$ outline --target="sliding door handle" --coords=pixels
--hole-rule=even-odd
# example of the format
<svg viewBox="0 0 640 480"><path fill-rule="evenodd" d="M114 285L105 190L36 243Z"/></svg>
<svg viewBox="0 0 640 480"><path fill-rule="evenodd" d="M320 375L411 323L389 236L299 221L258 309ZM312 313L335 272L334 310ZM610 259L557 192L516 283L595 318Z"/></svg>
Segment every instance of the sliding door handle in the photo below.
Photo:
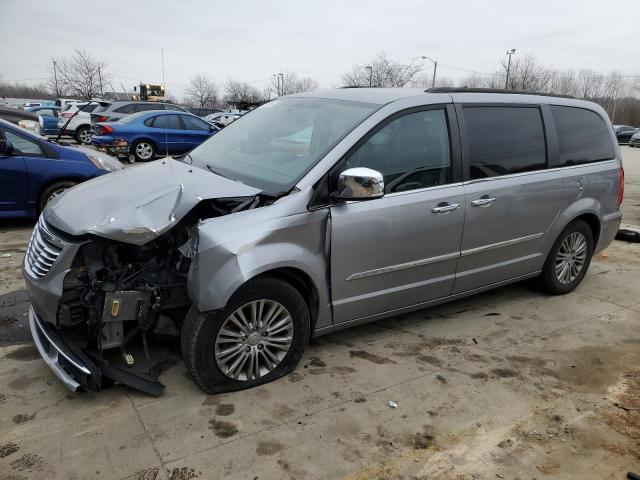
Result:
<svg viewBox="0 0 640 480"><path fill-rule="evenodd" d="M431 209L432 213L439 214L446 214L458 209L460 205L456 203L457 204L451 204L443 203Z"/></svg>
<svg viewBox="0 0 640 480"><path fill-rule="evenodd" d="M493 202L497 201L495 197L490 197L486 196L472 201L471 205L475 207L483 207L490 206Z"/></svg>

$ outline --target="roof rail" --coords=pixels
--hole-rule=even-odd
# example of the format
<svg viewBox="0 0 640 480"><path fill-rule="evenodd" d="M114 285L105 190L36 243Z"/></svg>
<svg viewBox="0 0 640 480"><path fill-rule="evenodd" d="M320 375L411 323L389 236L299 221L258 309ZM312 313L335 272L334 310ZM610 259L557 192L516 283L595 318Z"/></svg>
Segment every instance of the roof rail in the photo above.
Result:
<svg viewBox="0 0 640 480"><path fill-rule="evenodd" d="M576 98L572 96L549 93L505 89L483 88L453 87L438 87L434 88L430 88L425 90L426 93L483 93L506 94L512 94L531 95L555 97L572 99Z"/></svg>

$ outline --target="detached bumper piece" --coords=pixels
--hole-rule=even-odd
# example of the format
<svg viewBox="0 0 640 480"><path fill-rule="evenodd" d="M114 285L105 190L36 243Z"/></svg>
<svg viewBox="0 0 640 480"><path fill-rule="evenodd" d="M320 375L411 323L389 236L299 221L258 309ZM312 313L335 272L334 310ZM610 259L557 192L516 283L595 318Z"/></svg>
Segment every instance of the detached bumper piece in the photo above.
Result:
<svg viewBox="0 0 640 480"><path fill-rule="evenodd" d="M112 144L94 144L99 151L112 155L119 156L127 156L129 153L129 145L127 141L122 139L114 141Z"/></svg>
<svg viewBox="0 0 640 480"><path fill-rule="evenodd" d="M135 372L112 365L104 359L96 352L84 352L71 341L60 337L45 322L41 321L31 307L29 314L29 319L32 336L38 350L44 361L69 390L74 391L82 389L96 392L101 390L104 378L154 396L159 396L166 387L153 376Z"/></svg>

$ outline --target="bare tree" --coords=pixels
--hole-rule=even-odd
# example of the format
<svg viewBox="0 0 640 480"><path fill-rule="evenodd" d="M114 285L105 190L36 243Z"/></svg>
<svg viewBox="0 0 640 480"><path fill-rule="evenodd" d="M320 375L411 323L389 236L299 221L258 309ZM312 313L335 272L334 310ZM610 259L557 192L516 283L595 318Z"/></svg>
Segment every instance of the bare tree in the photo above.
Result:
<svg viewBox="0 0 640 480"><path fill-rule="evenodd" d="M189 86L185 89L185 93L196 106L203 107L212 107L217 105L218 101L218 89L215 82L202 73L197 73L190 79Z"/></svg>
<svg viewBox="0 0 640 480"><path fill-rule="evenodd" d="M275 95L288 95L296 93L319 89L319 85L318 81L310 77L299 77L293 72L284 72L281 77L276 76L272 77L270 89Z"/></svg>
<svg viewBox="0 0 640 480"><path fill-rule="evenodd" d="M510 67L508 67L508 61L504 60L500 63L503 76L503 83L506 79L506 73L509 68L509 76L507 86L508 89L527 91L539 91L543 92L549 90L554 73L554 71L538 63L535 54L530 53L518 58L512 59Z"/></svg>
<svg viewBox="0 0 640 480"><path fill-rule="evenodd" d="M89 54L86 50L80 49L75 49L72 55L68 57L53 58L51 62L56 61L59 88L67 94L76 95L86 99L97 97L102 95L104 91L104 86L110 84L111 78L106 71L107 64L104 60L98 59ZM56 80L52 77L49 83Z"/></svg>
<svg viewBox="0 0 640 480"><path fill-rule="evenodd" d="M225 97L225 102L230 104L249 103L260 103L264 100L260 92L256 88L252 87L249 83L233 79L229 79L224 83Z"/></svg>
<svg viewBox="0 0 640 480"><path fill-rule="evenodd" d="M47 82L47 85L50 91L53 92L54 97L59 98L63 97L66 93L66 85L60 79L58 75L57 66L57 62L55 58L52 58L50 68L50 76Z"/></svg>
<svg viewBox="0 0 640 480"><path fill-rule="evenodd" d="M342 83L346 86L362 86L389 87L403 87L411 83L422 69L420 62L416 59L406 63L402 63L388 58L384 52L380 52L371 61L364 65L353 65L350 72L345 72L342 76Z"/></svg>
<svg viewBox="0 0 640 480"><path fill-rule="evenodd" d="M577 80L577 86L578 96L584 99L591 99L598 98L601 94L604 81L604 75L589 69L583 69L578 72Z"/></svg>

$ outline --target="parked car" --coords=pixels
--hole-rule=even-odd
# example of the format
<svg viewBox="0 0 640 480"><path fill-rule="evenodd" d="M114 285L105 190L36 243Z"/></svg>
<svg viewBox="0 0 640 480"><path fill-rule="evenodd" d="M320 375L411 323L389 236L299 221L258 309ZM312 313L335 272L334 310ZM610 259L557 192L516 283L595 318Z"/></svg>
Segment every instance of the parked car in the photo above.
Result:
<svg viewBox="0 0 640 480"><path fill-rule="evenodd" d="M92 133L93 145L100 150L115 155L128 157L131 162L152 160L158 155L176 155L183 154L191 150L216 133L220 130L194 115L186 112L170 111L156 111L152 110L133 114L123 118L116 122L102 122L94 124Z"/></svg>
<svg viewBox="0 0 640 480"><path fill-rule="evenodd" d="M91 136L90 132L91 126L91 119L90 115L100 104L96 101L84 102L68 103L62 108L57 125L63 136L72 136L79 144L91 145Z"/></svg>
<svg viewBox="0 0 640 480"><path fill-rule="evenodd" d="M100 102L100 106L91 114L91 121L92 123L117 121L131 114L147 111L156 110L175 111L188 113L186 109L172 104L160 102L130 101L116 101L112 102Z"/></svg>
<svg viewBox="0 0 640 480"><path fill-rule="evenodd" d="M628 143L630 139L633 134L637 133L638 130L634 127L626 125L613 125L614 129L617 139L619 143Z"/></svg>
<svg viewBox="0 0 640 480"><path fill-rule="evenodd" d="M60 145L45 138L30 133L4 120L0 120L0 218L33 217L40 213L46 204L73 186L84 181L124 167L119 161L102 153L87 149Z"/></svg>
<svg viewBox="0 0 640 480"><path fill-rule="evenodd" d="M637 132L632 135L629 141L629 146L632 147L640 147L640 132Z"/></svg>
<svg viewBox="0 0 640 480"><path fill-rule="evenodd" d="M205 120L212 123L219 123L225 125L225 126L236 120L245 114L243 113L220 112L205 116Z"/></svg>
<svg viewBox="0 0 640 480"><path fill-rule="evenodd" d="M26 110L40 116L41 131L39 132L43 135L57 135L58 131L58 120L61 108L57 106L48 106L30 107Z"/></svg>
<svg viewBox="0 0 640 480"><path fill-rule="evenodd" d="M204 107L187 107L186 110L191 113L200 117L205 117L212 114L217 113L222 111L219 109Z"/></svg>
<svg viewBox="0 0 640 480"><path fill-rule="evenodd" d="M135 354L157 325L175 324L190 377L206 392L215 393L245 389L269 382L293 371L311 337L412 311L532 277L549 294L566 294L583 280L593 255L611 243L620 225L624 175L618 146L605 111L597 104L573 99L478 89L354 89L319 91L282 97L255 109L178 160L167 158L80 185L46 208L34 236L53 236L57 248L44 269L35 269L43 255L33 240L23 269L31 303L30 324L38 350L59 378L71 389L100 390L103 381L121 383L158 396L163 385L135 367Z"/></svg>
<svg viewBox="0 0 640 480"><path fill-rule="evenodd" d="M40 133L41 130L39 117L35 114L21 109L10 107L4 107L0 106L0 119L10 122L34 133Z"/></svg>

